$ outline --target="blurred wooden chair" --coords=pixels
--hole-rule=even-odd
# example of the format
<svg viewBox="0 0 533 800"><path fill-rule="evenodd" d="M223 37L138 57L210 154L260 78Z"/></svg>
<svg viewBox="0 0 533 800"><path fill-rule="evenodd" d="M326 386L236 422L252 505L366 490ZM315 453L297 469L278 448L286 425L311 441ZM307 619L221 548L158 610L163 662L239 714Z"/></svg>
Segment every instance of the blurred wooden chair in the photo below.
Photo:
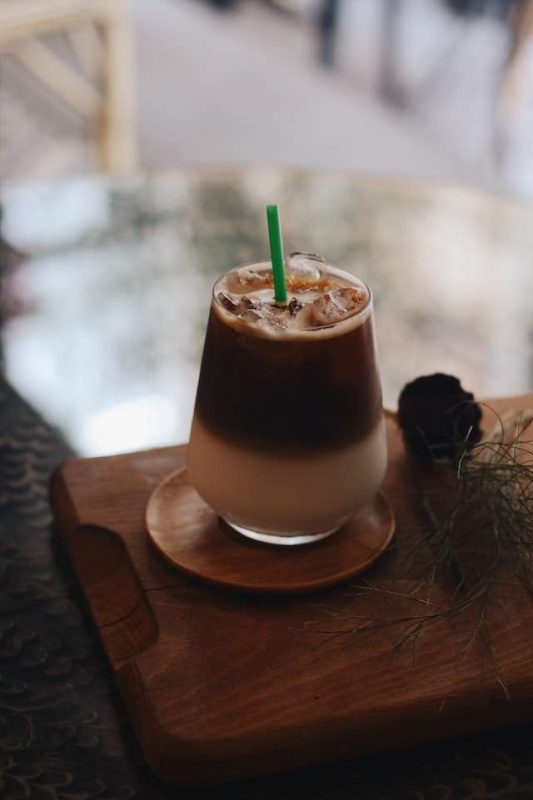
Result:
<svg viewBox="0 0 533 800"><path fill-rule="evenodd" d="M500 97L500 111L504 118L512 116L515 111L524 101L528 88L527 82L529 77L526 67L526 62L529 48L533 46L533 0L518 0L512 8L509 17L511 36L510 46L501 86Z"/></svg>
<svg viewBox="0 0 533 800"><path fill-rule="evenodd" d="M99 162L104 169L119 171L132 169L137 164L137 144L133 53L128 0L0 0L0 54L10 54L51 91L89 122L95 134ZM74 59L65 59L58 51L39 38L51 34L64 34L69 40Z"/></svg>

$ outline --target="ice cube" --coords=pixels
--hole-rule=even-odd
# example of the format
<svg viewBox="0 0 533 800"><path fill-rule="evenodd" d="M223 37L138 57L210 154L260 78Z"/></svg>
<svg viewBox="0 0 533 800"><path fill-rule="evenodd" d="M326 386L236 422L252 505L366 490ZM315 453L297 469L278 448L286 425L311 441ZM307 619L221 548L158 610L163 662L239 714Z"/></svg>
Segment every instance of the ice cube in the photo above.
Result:
<svg viewBox="0 0 533 800"><path fill-rule="evenodd" d="M293 275L296 280L302 280L306 282L318 281L321 277L321 269L319 265L324 265L326 261L320 256L315 254L295 252L290 254L286 259L285 264L287 270L289 274L289 279Z"/></svg>
<svg viewBox="0 0 533 800"><path fill-rule="evenodd" d="M260 307L261 303L256 302L246 295L242 296L242 295L235 296L226 291L220 291L217 295L218 302L229 312L235 315L244 317L248 311L251 311Z"/></svg>
<svg viewBox="0 0 533 800"><path fill-rule="evenodd" d="M226 291L220 291L217 295L218 302L222 305L224 309L231 313L236 314L238 313L239 306L239 302Z"/></svg>
<svg viewBox="0 0 533 800"><path fill-rule="evenodd" d="M366 299L364 291L355 287L341 287L325 293L314 301L305 307L306 319L306 323L311 327L316 327L328 325L332 325L347 318L363 307Z"/></svg>
<svg viewBox="0 0 533 800"><path fill-rule="evenodd" d="M365 290L361 287L353 287L341 287L329 292L330 296L335 305L344 310L351 313L364 307L367 297Z"/></svg>
<svg viewBox="0 0 533 800"><path fill-rule="evenodd" d="M288 326L287 320L282 314L273 314L269 315L267 319L265 320L272 329L280 331L285 330Z"/></svg>
<svg viewBox="0 0 533 800"><path fill-rule="evenodd" d="M264 322L266 321L265 317L261 314L259 310L250 309L245 310L241 315L241 318L249 322L253 323Z"/></svg>
<svg viewBox="0 0 533 800"><path fill-rule="evenodd" d="M230 271L226 276L225 281L225 286L228 291L235 294L244 294L264 288L269 285L269 279L267 275L261 274L249 269L239 269Z"/></svg>
<svg viewBox="0 0 533 800"><path fill-rule="evenodd" d="M250 298L245 295L240 298L240 306L242 310L259 308L260 304L254 301Z"/></svg>

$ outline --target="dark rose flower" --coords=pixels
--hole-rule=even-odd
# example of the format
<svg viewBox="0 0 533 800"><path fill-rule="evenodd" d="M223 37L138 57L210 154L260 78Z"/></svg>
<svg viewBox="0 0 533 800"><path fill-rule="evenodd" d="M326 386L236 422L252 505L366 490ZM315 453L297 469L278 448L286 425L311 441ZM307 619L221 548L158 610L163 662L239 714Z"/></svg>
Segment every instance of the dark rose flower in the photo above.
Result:
<svg viewBox="0 0 533 800"><path fill-rule="evenodd" d="M452 458L466 447L471 447L481 439L480 423L481 417L481 410L472 393L465 391L456 377L440 373L435 374L421 377L406 385L400 394L398 414L399 422L407 446L418 455L439 458Z"/></svg>

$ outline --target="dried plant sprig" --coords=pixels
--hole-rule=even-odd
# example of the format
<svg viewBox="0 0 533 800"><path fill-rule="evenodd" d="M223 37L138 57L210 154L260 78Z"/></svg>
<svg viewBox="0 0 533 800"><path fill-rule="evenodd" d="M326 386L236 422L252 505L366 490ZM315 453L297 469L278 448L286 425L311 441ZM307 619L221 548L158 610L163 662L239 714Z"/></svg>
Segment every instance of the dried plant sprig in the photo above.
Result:
<svg viewBox="0 0 533 800"><path fill-rule="evenodd" d="M498 418L487 438L471 447L464 447L458 459L455 473L441 464L435 481L427 481L424 472L413 471L413 481L427 522L422 535L406 554L404 566L409 570L414 565L416 549L420 563L420 546L425 545L422 558L430 565L429 579L445 578L452 589L452 600L472 596L500 577L504 570L513 570L520 574L528 589L533 589L533 412L520 412Z"/></svg>
<svg viewBox="0 0 533 800"><path fill-rule="evenodd" d="M333 610L328 614L330 622L322 631L329 639L399 626L396 647L414 646L430 625L439 620L468 614L472 621L472 629L462 650L465 655L479 642L491 660L496 676L505 690L492 647L490 621L492 609L499 609L498 586L522 586L533 597L533 410L496 415L496 421L485 438L477 443L456 441L455 458L432 461L433 474L428 475L427 461L421 470L412 462L412 480L425 521L422 533L410 544L402 555L400 573L413 581L413 588L403 592L362 580L351 587L351 597L373 594L382 606L370 614L357 613L351 602L343 611Z"/></svg>

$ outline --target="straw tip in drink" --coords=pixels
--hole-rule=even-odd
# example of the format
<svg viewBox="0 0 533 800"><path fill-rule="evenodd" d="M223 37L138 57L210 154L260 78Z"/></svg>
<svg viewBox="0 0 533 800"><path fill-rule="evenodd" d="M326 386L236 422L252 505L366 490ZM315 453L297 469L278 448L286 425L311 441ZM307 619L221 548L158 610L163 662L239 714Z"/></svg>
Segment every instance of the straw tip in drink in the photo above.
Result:
<svg viewBox="0 0 533 800"><path fill-rule="evenodd" d="M285 279L283 247L278 205L276 204L267 204L267 215L270 246L275 297L276 303L285 303L287 299L286 283Z"/></svg>

